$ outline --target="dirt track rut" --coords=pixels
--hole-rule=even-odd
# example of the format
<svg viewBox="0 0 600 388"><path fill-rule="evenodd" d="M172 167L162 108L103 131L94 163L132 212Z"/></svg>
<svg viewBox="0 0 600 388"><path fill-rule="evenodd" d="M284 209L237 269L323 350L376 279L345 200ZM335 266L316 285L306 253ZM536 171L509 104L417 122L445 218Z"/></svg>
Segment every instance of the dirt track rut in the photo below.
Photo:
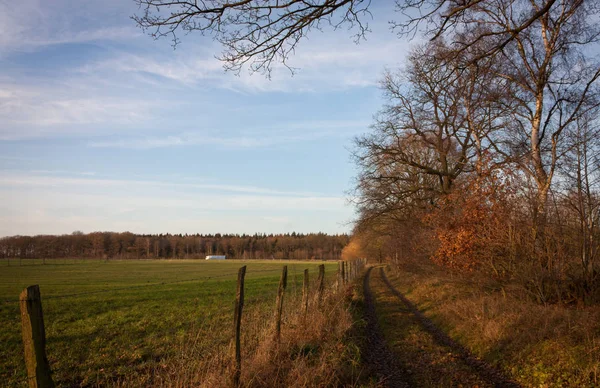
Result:
<svg viewBox="0 0 600 388"><path fill-rule="evenodd" d="M365 309L364 313L367 324L366 330L367 342L364 351L366 364L377 378L381 385L387 387L407 387L428 385L411 380L410 374L387 344L378 323L376 312L376 301L370 287L371 272L375 268L369 268L363 279ZM379 267L379 277L387 287L388 291L398 299L398 308L409 311L422 329L429 334L438 345L447 349L459 360L476 374L484 384L489 386L506 388L521 387L516 383L512 381L488 364L474 356L464 347L452 339L441 330L430 320L411 302L391 284L382 267ZM462 385L461 381L455 381L457 387Z"/></svg>
<svg viewBox="0 0 600 388"><path fill-rule="evenodd" d="M392 388L397 387L409 387L413 385L408 382L404 369L397 360L392 351L387 347L379 326L375 309L375 302L369 284L372 268L368 268L363 280L364 297L365 305L365 318L367 322L366 331L367 343L364 350L365 359L366 363L378 379L381 385Z"/></svg>

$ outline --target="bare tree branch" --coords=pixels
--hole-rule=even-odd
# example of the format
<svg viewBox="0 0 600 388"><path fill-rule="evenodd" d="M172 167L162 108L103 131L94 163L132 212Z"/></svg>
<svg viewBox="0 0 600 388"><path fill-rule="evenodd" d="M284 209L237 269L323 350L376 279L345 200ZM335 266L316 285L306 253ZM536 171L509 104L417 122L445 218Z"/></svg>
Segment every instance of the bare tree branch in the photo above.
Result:
<svg viewBox="0 0 600 388"><path fill-rule="evenodd" d="M279 62L293 71L287 64L289 57L295 50L299 42L313 29L321 29L323 25L328 25L334 29L345 27L355 31L354 37L357 42L363 39L368 30L368 24L361 19L370 16L368 9L371 0L293 0L281 1L247 0L232 2L220 0L189 1L171 0L135 0L141 12L133 17L137 24L154 38L171 37L175 47L180 43L177 33L178 29L185 33L196 32L212 37L222 45L223 51L218 58L223 62L226 69L238 72L247 64L252 72L260 72L269 76L274 64Z"/></svg>

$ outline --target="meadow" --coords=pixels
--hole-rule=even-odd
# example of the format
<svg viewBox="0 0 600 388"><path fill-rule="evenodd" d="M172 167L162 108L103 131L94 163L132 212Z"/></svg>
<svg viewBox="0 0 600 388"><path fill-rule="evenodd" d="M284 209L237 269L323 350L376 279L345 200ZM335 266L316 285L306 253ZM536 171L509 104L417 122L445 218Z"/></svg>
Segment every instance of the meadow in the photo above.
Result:
<svg viewBox="0 0 600 388"><path fill-rule="evenodd" d="M288 265L287 312L299 309L296 299L301 295L303 270L308 267L312 285L316 279L320 262L165 260L118 261L90 260L15 260L0 260L0 380L7 386L25 386L26 373L23 360L18 295L25 287L35 284L40 285L47 340L47 352L54 379L58 386L99 386L160 384L169 385L168 374L194 373L212 363L222 363L229 353L233 332L233 310L236 288L237 270L247 264L243 338L243 345L247 352L257 347L262 332L270 324L282 265ZM334 281L337 262L326 263L326 282Z"/></svg>

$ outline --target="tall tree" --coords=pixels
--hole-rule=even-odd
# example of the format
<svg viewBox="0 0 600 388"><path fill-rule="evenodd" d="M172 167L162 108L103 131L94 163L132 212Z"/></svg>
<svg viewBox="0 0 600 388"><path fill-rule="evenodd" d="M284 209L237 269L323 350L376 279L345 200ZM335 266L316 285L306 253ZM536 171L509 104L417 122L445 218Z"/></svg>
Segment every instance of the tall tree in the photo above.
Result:
<svg viewBox="0 0 600 388"><path fill-rule="evenodd" d="M426 45L416 49L410 54L408 68L396 74L386 73L382 82L382 87L387 103L377 116L372 132L357 139L355 157L360 169L357 185L357 201L363 217L370 218L393 213L404 219L416 208L423 208L435 203L439 197L450 193L456 180L461 174L476 170L477 163L490 148L502 117L502 104L498 102L496 87L490 86L495 83L503 87L501 83L489 82L478 73L486 74L482 68L466 72L450 57L448 47L441 42L431 42Z"/></svg>
<svg viewBox="0 0 600 388"><path fill-rule="evenodd" d="M598 105L597 82L600 76L600 66L588 53L599 42L600 30L595 19L599 14L598 3L575 0L556 0L552 8L530 24L529 28L516 35L498 54L500 65L495 68L496 76L509 84L509 97L512 101L512 117L503 144L507 147L497 149L519 165L522 171L534 180L536 187L536 203L533 210L534 222L534 235L536 239L542 234L545 226L548 198L559 161L568 148L567 133L571 127L575 126L578 118ZM475 20L485 24L489 30L509 34L518 27L527 16L537 13L545 3L541 1L500 0L483 4L471 12L466 26L475 29L482 28L474 25Z"/></svg>

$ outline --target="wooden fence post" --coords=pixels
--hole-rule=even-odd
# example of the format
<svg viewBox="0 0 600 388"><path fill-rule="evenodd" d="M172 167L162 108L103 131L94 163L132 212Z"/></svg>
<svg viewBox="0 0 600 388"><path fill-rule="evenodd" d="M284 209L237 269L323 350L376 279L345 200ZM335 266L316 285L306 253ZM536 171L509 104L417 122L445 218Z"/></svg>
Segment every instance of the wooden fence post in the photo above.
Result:
<svg viewBox="0 0 600 388"><path fill-rule="evenodd" d="M352 261L350 260L346 262L346 273L347 283L351 282L352 280Z"/></svg>
<svg viewBox="0 0 600 388"><path fill-rule="evenodd" d="M241 367L241 345L240 341L241 333L241 320L244 302L244 281L246 269L246 266L242 266L238 272L237 289L235 305L234 320L235 342L235 365L233 379L233 383L234 387L238 387L240 385Z"/></svg>
<svg viewBox="0 0 600 388"><path fill-rule="evenodd" d="M279 344L281 331L281 321L283 305L284 293L287 286L287 265L283 266L283 267L278 289L276 304L276 316L275 339L277 344Z"/></svg>
<svg viewBox="0 0 600 388"><path fill-rule="evenodd" d="M20 295L20 306L22 326L22 335L24 347L25 361L27 369L28 379L28 384L30 388L53 388L54 384L51 373L45 350L46 341L40 290L38 284L24 289Z"/></svg>
<svg viewBox="0 0 600 388"><path fill-rule="evenodd" d="M303 291L302 307L304 316L306 316L308 309L308 303L309 295L308 297L309 289L309 270L305 268L304 272Z"/></svg>
<svg viewBox="0 0 600 388"><path fill-rule="evenodd" d="M317 282L318 286L318 305L320 306L322 301L324 289L325 287L325 266L326 265L323 264L319 265L319 273Z"/></svg>
<svg viewBox="0 0 600 388"><path fill-rule="evenodd" d="M347 283L351 282L353 280L352 275L353 268L352 263L352 261L347 261L347 275L346 273L347 279Z"/></svg>

